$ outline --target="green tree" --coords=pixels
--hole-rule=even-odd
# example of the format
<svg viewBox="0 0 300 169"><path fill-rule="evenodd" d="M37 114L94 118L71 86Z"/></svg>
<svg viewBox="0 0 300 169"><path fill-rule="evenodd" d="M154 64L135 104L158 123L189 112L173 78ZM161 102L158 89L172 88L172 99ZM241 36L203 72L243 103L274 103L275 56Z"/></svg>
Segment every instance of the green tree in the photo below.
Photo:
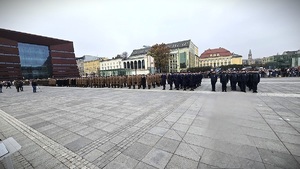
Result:
<svg viewBox="0 0 300 169"><path fill-rule="evenodd" d="M147 55L152 56L154 58L154 62L155 66L160 74L162 72L167 72L168 70L169 61L170 57L170 49L166 44L162 43L163 44L156 44L151 47L148 52Z"/></svg>

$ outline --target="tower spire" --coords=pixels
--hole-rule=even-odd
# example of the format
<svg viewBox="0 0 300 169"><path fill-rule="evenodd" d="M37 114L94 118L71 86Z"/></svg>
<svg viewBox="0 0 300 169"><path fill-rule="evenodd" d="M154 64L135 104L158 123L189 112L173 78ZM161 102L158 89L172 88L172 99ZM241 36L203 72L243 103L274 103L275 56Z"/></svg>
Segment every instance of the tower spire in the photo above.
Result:
<svg viewBox="0 0 300 169"><path fill-rule="evenodd" d="M252 59L252 54L251 49L249 50L248 59Z"/></svg>

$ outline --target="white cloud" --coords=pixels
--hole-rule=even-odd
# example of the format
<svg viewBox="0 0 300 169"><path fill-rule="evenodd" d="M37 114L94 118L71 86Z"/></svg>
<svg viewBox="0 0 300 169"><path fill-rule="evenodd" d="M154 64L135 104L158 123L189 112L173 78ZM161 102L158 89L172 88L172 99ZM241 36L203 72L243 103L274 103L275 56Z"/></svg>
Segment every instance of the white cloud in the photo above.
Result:
<svg viewBox="0 0 300 169"><path fill-rule="evenodd" d="M300 48L300 41L299 22L293 19L300 15L297 5L299 6L299 2L295 0L280 1L280 0L251 1L245 0L219 0L215 1L197 0L168 0L164 1L154 0L150 1L140 0L129 0L125 1L117 0L97 0L83 1L71 0L57 1L59 0L45 1L29 0L22 2L15 0L0 2L0 27L25 32L62 39L70 40L74 42L75 52L77 56L87 54L112 57L126 50L130 55L133 49L140 48L144 45L152 45L156 43L167 43L190 39L199 47L199 54L208 48L220 47L224 47L233 52L247 56L249 49L252 49L253 57L261 57L283 52L285 50L296 50Z"/></svg>

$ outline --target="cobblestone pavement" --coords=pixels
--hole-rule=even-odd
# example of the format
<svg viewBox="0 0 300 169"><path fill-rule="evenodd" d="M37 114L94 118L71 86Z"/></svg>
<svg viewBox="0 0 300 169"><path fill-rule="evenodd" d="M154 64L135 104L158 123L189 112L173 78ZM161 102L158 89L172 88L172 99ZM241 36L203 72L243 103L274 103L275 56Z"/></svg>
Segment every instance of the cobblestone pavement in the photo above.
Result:
<svg viewBox="0 0 300 169"><path fill-rule="evenodd" d="M58 168L103 168L107 169L130 168L223 168L300 168L300 78L267 78L262 80L258 87L258 93L249 92L245 93L231 91L221 92L221 84L217 83L217 92L211 92L210 79L204 79L202 85L194 91L161 90L161 86L154 89L140 89L52 87L41 86L37 93L32 93L31 87L25 85L24 92L17 93L15 89L4 89L0 96L0 139L11 137L15 138L22 146L21 150L13 155L15 168ZM0 168L5 168L1 162Z"/></svg>

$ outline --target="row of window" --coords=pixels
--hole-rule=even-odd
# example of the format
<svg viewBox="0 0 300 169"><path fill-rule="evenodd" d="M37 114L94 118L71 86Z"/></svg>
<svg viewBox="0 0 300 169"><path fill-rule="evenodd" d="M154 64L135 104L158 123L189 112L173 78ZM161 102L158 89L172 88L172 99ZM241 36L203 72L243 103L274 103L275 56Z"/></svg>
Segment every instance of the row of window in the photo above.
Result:
<svg viewBox="0 0 300 169"><path fill-rule="evenodd" d="M71 58L59 57L52 57L52 59L56 59L65 60L75 60L75 58Z"/></svg>
<svg viewBox="0 0 300 169"><path fill-rule="evenodd" d="M0 55L5 56L20 56L16 54L9 54L5 53L7 54L1 53L0 54Z"/></svg>
<svg viewBox="0 0 300 169"><path fill-rule="evenodd" d="M112 62L106 63L102 63L102 66L111 65L118 65L119 64L120 66L121 62L121 61L117 62Z"/></svg>
<svg viewBox="0 0 300 169"><path fill-rule="evenodd" d="M230 62L222 62L220 63L208 63L200 64L200 68L201 67L207 66L216 67L224 65L228 65L232 63Z"/></svg>
<svg viewBox="0 0 300 169"><path fill-rule="evenodd" d="M218 52L217 54L210 54L210 56L220 56Z"/></svg>
<svg viewBox="0 0 300 169"><path fill-rule="evenodd" d="M77 68L77 65L75 64L53 64L53 66L76 66Z"/></svg>
<svg viewBox="0 0 300 169"><path fill-rule="evenodd" d="M13 48L17 48L17 46L8 45L2 44L0 44L1 47L6 47Z"/></svg>
<svg viewBox="0 0 300 169"><path fill-rule="evenodd" d="M205 63L210 62L218 62L227 61L227 62L231 59L227 58L225 59L216 59L204 60L200 60L200 63L207 62Z"/></svg>
<svg viewBox="0 0 300 169"><path fill-rule="evenodd" d="M55 50L51 50L51 52L56 53L66 53L73 54L74 52L63 51Z"/></svg>
<svg viewBox="0 0 300 169"><path fill-rule="evenodd" d="M13 62L0 62L0 64L10 64L19 65L21 63Z"/></svg>

